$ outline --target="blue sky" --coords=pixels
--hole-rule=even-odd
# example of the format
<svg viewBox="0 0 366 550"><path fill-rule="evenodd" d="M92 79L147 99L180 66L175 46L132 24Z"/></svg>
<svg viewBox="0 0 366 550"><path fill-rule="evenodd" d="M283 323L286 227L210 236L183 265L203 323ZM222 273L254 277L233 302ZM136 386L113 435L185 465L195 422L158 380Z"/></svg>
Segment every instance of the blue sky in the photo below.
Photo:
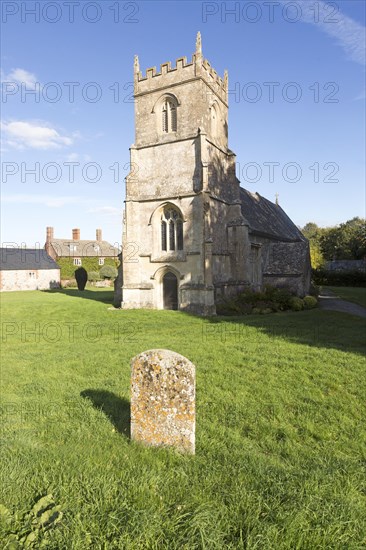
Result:
<svg viewBox="0 0 366 550"><path fill-rule="evenodd" d="M364 166L365 162L365 78L364 37L365 5L364 1L313 2L309 0L265 2L153 2L75 1L73 18L69 2L7 2L2 3L2 242L26 243L28 247L44 243L46 225L54 226L56 238L69 238L73 227L81 228L81 238L94 238L96 228L102 227L104 238L113 243L121 241L121 217L124 195L124 177L128 172L129 149L134 139L132 88L134 53L139 55L141 70L184 56L189 59L194 51L197 30L202 32L203 54L222 77L225 68L229 70L229 146L237 155L237 174L242 186L274 201L277 192L282 206L298 226L312 220L321 225L333 225L356 216L365 216ZM40 10L35 16L28 12L32 9ZM32 90L37 94L24 94L25 89Z"/></svg>

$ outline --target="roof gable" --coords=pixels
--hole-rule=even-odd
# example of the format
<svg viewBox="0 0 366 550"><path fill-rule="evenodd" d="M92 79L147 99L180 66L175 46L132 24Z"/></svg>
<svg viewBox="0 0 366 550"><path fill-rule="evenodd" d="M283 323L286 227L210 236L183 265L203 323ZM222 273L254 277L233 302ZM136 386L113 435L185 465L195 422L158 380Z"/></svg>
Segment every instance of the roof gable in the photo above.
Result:
<svg viewBox="0 0 366 550"><path fill-rule="evenodd" d="M252 193L243 188L240 189L241 210L244 218L249 222L250 232L285 241L306 241L305 237L280 206L271 202L257 193Z"/></svg>

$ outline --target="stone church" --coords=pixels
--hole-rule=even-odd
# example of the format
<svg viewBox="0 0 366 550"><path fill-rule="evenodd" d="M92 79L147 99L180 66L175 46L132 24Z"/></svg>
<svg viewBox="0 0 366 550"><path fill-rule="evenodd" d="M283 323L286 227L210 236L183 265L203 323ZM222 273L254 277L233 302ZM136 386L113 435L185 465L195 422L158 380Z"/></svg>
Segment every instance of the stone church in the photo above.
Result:
<svg viewBox="0 0 366 550"><path fill-rule="evenodd" d="M202 55L201 36L198 32L195 52L190 63L185 57L177 59L175 67L169 62L162 64L159 73L154 66L141 74L137 55L134 63L135 142L130 149L131 170L126 179L126 194L123 221L123 250L122 272L117 280L115 302L126 308L177 309L204 315L216 314L216 303L249 287L258 290L265 284L288 286L301 296L308 292L310 281L310 262L308 242L278 204L274 204L260 195L241 188L235 172L236 156L228 147L228 72L222 79Z"/></svg>

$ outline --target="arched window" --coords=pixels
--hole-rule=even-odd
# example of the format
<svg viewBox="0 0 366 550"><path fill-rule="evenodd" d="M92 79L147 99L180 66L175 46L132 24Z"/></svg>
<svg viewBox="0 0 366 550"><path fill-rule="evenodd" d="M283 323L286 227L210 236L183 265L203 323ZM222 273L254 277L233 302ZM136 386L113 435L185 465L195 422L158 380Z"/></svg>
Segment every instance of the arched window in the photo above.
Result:
<svg viewBox="0 0 366 550"><path fill-rule="evenodd" d="M162 129L163 133L176 132L177 130L177 111L175 103L170 99L166 98L163 102L161 107L162 117Z"/></svg>
<svg viewBox="0 0 366 550"><path fill-rule="evenodd" d="M161 222L161 247L162 251L170 251L183 250L183 221L180 212L176 209L166 205L163 212Z"/></svg>

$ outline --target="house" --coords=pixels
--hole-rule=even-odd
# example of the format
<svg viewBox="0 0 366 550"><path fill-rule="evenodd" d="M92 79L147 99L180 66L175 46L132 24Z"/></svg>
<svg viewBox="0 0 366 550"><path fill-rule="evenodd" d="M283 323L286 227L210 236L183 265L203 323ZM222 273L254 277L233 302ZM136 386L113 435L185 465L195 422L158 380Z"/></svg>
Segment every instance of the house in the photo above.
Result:
<svg viewBox="0 0 366 550"><path fill-rule="evenodd" d="M77 228L72 230L72 239L54 237L54 227L47 227L46 234L45 251L61 266L61 280L73 278L75 270L79 267L84 267L88 273L93 272L97 272L105 265L110 265L117 268L119 249L115 246L113 246L102 238L102 230L97 228L95 240L82 240L80 237L80 229Z"/></svg>
<svg viewBox="0 0 366 550"><path fill-rule="evenodd" d="M7 291L32 290L45 290L53 288L58 288L60 285L60 269L56 262L43 249L7 248L0 248L0 291Z"/></svg>
<svg viewBox="0 0 366 550"><path fill-rule="evenodd" d="M277 286L288 286L301 297L308 293L310 282L310 264L309 243L279 205L242 188L236 176L236 155L228 148L228 105L229 87L227 70L222 79L202 54L201 36L198 32L195 51L190 62L184 57L177 60L174 67L169 62L162 64L159 72L154 66L142 74L137 55L134 64L135 142L130 149L131 172L126 178L126 192L122 240L125 246L132 242L135 247L134 261L127 261L124 252L122 271L116 285L115 303L126 309L135 308L177 309L205 315L215 314L217 303L238 293L247 288L260 289L267 283Z"/></svg>

